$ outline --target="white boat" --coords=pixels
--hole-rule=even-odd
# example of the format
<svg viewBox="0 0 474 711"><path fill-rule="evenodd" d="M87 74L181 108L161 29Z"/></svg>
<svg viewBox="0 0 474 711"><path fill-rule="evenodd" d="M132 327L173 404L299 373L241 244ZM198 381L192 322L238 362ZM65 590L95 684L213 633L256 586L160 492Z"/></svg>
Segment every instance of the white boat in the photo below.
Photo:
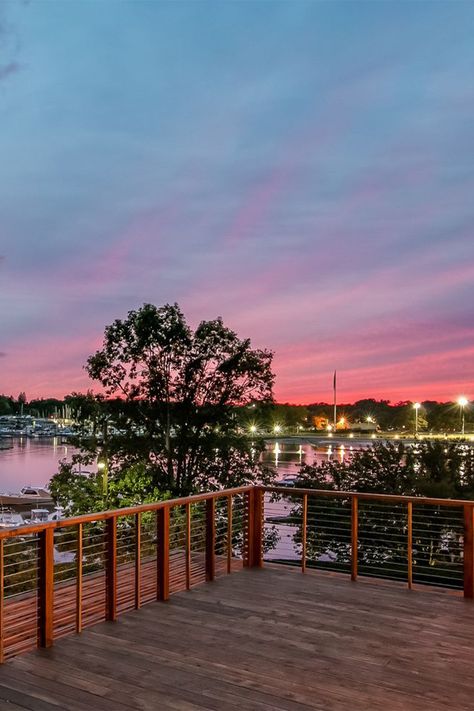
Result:
<svg viewBox="0 0 474 711"><path fill-rule="evenodd" d="M13 512L9 510L0 510L0 529L12 527L16 527L24 525L25 521L21 514Z"/></svg>
<svg viewBox="0 0 474 711"><path fill-rule="evenodd" d="M48 522L50 513L48 509L37 508L31 510L31 518L27 523L33 524L42 523Z"/></svg>
<svg viewBox="0 0 474 711"><path fill-rule="evenodd" d="M31 524L44 523L50 521L56 521L62 518L64 512L62 507L57 506L52 514L47 508L36 508L31 510L31 518L26 522Z"/></svg>
<svg viewBox="0 0 474 711"><path fill-rule="evenodd" d="M0 506L6 505L8 507L22 507L29 504L46 505L52 504L52 498L49 492L45 487L29 486L24 486L19 493L5 492L0 492Z"/></svg>

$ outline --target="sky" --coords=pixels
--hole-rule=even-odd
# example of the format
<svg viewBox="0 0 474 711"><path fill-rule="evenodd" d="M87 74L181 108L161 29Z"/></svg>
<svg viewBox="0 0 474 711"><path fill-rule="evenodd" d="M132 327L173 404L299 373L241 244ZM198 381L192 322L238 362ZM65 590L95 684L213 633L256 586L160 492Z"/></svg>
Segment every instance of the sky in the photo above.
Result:
<svg viewBox="0 0 474 711"><path fill-rule="evenodd" d="M462 393L474 399L474 2L212 2L0 0L0 393L53 397L92 386L82 366L100 344L105 326L143 303L179 303L192 326L217 316L256 346L275 351L276 399L299 404L332 399L332 374L336 368L341 402L370 397L398 400L453 399Z"/></svg>

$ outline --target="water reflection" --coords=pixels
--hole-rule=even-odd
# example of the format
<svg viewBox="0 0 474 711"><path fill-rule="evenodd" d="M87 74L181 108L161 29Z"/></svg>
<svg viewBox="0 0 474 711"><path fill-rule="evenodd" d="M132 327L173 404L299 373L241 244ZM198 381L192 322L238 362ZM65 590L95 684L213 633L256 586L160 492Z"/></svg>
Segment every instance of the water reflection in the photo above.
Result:
<svg viewBox="0 0 474 711"><path fill-rule="evenodd" d="M280 476L295 475L304 464L312 465L316 465L326 461L338 461L342 463L349 456L355 447L335 443L321 444L317 445L310 443L299 443L292 441L284 441L276 440L268 443L266 449L261 456L261 460L264 464L276 468Z"/></svg>
<svg viewBox="0 0 474 711"><path fill-rule="evenodd" d="M59 460L72 458L73 447L62 442L60 438L34 439L23 437L18 437L3 443L12 445L7 449L1 449L0 454L0 491L7 492L17 492L24 486L42 486L48 483L52 475L58 471Z"/></svg>

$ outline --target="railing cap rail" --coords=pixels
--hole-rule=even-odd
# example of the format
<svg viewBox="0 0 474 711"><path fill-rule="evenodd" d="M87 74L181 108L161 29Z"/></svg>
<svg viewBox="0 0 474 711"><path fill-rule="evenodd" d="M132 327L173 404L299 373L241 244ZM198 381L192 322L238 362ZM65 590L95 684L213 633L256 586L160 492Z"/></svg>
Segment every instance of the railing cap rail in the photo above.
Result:
<svg viewBox="0 0 474 711"><path fill-rule="evenodd" d="M11 538L39 533L49 529L57 529L88 523L104 521L114 518L141 513L190 504L197 503L211 499L216 499L245 493L255 488L253 484L229 489L199 494L129 507L114 509L67 518L35 524L26 524L22 526L0 530L0 539Z"/></svg>
<svg viewBox="0 0 474 711"><path fill-rule="evenodd" d="M204 493L147 504L103 511L52 521L35 524L26 524L22 526L0 530L0 540L39 533L49 529L58 529L88 523L104 521L109 519L142 513L189 504L241 494L254 489L259 489L272 493L284 494L290 497L302 495L318 496L332 498L352 498L356 497L360 500L378 501L392 503L406 503L411 502L417 505L434 505L448 507L455 507L474 506L474 500L448 499L360 492L292 487L265 486L259 485L246 485L240 487Z"/></svg>
<svg viewBox="0 0 474 711"><path fill-rule="evenodd" d="M290 487L267 486L263 488L269 492L285 494L288 496L308 494L306 495L320 496L334 498L352 498L356 497L361 500L367 500L382 501L394 503L406 503L410 502L420 505L436 505L450 507L474 506L474 500L434 498L415 496L398 495L351 491L332 490L308 488Z"/></svg>

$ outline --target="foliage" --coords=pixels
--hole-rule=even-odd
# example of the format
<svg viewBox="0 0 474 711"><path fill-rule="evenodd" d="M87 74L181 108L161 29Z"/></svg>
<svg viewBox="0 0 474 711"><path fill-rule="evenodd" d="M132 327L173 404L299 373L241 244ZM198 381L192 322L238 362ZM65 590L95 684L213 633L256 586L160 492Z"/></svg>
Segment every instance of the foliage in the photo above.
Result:
<svg viewBox="0 0 474 711"><path fill-rule="evenodd" d="M266 399L234 407L234 415L245 430L255 423L261 431L272 432L275 425L281 425L284 434L296 433L301 426L305 430L312 427L313 417L323 417L332 422L334 405L326 403L314 403L306 406L274 403ZM338 404L338 413L346 417L349 423L365 422L369 417L384 431L398 431L413 435L415 428L415 412L411 401L392 403L387 400L377 400L368 397L351 404ZM418 430L434 433L459 433L461 426L461 412L458 404L454 402L423 401L418 412ZM81 419L87 407L93 407L94 396L90 390L86 395L75 393L68 395L62 400L51 398L34 399L24 403L23 413L40 417L65 416ZM21 409L21 401L10 396L0 395L0 415L18 414ZM465 424L467 433L474 430L474 408L468 405L465 410Z"/></svg>
<svg viewBox="0 0 474 711"><path fill-rule="evenodd" d="M371 448L355 452L351 458L343 462L329 461L317 466L304 466L301 471L298 486L331 491L354 491L439 498L454 498L470 500L474 497L474 450L465 444L433 442L407 446L403 444L378 444ZM364 532L365 538L361 537L359 556L360 567L369 571L376 567L390 577L404 577L406 573L406 540L407 530L406 505L361 501L359 508L359 531ZM460 511L433 505L414 506L414 544L416 569L429 579L444 576L449 582L462 563L461 550L462 521ZM327 497L318 501L318 505L308 509L308 557L314 561L322 557L331 557L336 567L347 565L350 559L350 527L351 499ZM296 521L301 514L300 507L296 506L292 513ZM294 535L297 542L301 540L301 530Z"/></svg>
<svg viewBox="0 0 474 711"><path fill-rule="evenodd" d="M71 463L64 461L60 462L59 470L52 478L49 485L52 498L58 506L62 507L65 515L72 516L87 512L94 512L104 510L104 498L102 480L100 473L79 473L74 468L77 462L77 458Z"/></svg>
<svg viewBox="0 0 474 711"><path fill-rule="evenodd" d="M0 395L0 416L5 415L12 415L15 411L15 402L13 398L4 395Z"/></svg>
<svg viewBox="0 0 474 711"><path fill-rule="evenodd" d="M301 482L307 487L325 489L446 498L474 499L474 449L463 443L433 441L407 445L403 443L378 443L371 447L355 451L351 456L343 461L326 461L318 466L303 466L300 473Z"/></svg>
<svg viewBox="0 0 474 711"><path fill-rule="evenodd" d="M264 350L253 349L248 339L242 340L219 319L202 322L193 332L177 305L166 305L160 308L147 304L136 311L130 311L126 320L117 320L105 329L103 347L87 360L89 376L103 387L104 394L99 396L73 394L68 400L69 407L80 419L80 460L85 464L93 463L98 458L107 474L107 504L156 500L165 492L178 496L205 489L213 489L269 480L270 473L261 467L258 457L264 442L250 443L244 434L239 434L235 408L256 401L271 401L274 377L271 368L272 354ZM99 504L100 477L92 475L88 484L80 480L74 484L74 471L63 468L52 482L54 497L62 502L68 498L70 487L81 511Z"/></svg>
<svg viewBox="0 0 474 711"><path fill-rule="evenodd" d="M266 400L265 402L253 403L249 406L237 408L236 412L240 425L247 433L252 425L255 425L259 431L273 433L276 425L281 428L282 433L291 434L296 434L302 429L308 429L311 425L308 407L295 405L273 403Z"/></svg>

